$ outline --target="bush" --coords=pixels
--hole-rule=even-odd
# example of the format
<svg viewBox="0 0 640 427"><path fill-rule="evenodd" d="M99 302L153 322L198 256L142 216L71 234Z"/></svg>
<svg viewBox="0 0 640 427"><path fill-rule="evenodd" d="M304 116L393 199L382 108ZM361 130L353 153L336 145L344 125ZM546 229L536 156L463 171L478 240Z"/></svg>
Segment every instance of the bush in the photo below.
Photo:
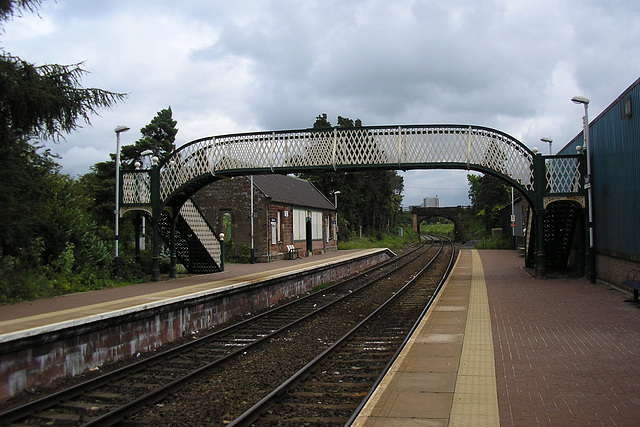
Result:
<svg viewBox="0 0 640 427"><path fill-rule="evenodd" d="M511 249L512 247L511 243L510 243L509 239L497 238L489 238L481 240L476 246L475 249Z"/></svg>
<svg viewBox="0 0 640 427"><path fill-rule="evenodd" d="M18 256L13 256L0 254L0 303L12 303L50 297L64 294L88 291L127 285L140 282L145 276L145 264L150 265L150 254L143 252L141 259L143 264L138 263L132 255L126 254L120 258L120 275L119 279L113 279L113 261L109 260L108 265L93 265L89 263L78 265L77 255L78 251L73 243L67 242L61 253L48 264L43 264L41 260L41 254L44 249L43 241L36 239L28 248L24 248Z"/></svg>
<svg viewBox="0 0 640 427"><path fill-rule="evenodd" d="M251 247L248 245L241 245L237 246L233 240L229 240L224 242L224 253L225 263L249 263L251 258Z"/></svg>

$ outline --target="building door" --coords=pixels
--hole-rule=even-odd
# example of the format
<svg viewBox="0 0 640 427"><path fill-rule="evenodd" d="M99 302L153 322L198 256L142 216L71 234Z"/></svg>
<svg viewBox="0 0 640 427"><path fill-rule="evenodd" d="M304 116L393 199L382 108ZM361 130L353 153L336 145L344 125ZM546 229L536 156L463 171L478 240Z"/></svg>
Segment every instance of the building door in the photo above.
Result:
<svg viewBox="0 0 640 427"><path fill-rule="evenodd" d="M308 252L312 252L312 220L310 216L306 218L306 251Z"/></svg>

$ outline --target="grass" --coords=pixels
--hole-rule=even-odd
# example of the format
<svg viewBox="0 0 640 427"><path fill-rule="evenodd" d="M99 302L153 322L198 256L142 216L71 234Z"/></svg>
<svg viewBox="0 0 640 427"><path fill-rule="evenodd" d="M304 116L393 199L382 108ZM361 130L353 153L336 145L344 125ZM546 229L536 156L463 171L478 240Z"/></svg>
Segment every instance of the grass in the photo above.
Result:
<svg viewBox="0 0 640 427"><path fill-rule="evenodd" d="M311 290L311 293L319 292L320 291L327 288L328 287L332 285L329 283L322 283L322 284L314 286Z"/></svg>
<svg viewBox="0 0 640 427"><path fill-rule="evenodd" d="M338 244L338 249L343 250L358 249L381 248L387 248L394 251L401 250L410 244L414 244L418 242L417 234L412 230L404 229L403 236L399 236L398 233L389 233L380 231L371 236L363 236L361 239L357 237L346 241L340 241Z"/></svg>
<svg viewBox="0 0 640 427"><path fill-rule="evenodd" d="M454 239L454 223L437 223L435 224L421 224L420 230L422 234L429 234L442 236L446 236Z"/></svg>

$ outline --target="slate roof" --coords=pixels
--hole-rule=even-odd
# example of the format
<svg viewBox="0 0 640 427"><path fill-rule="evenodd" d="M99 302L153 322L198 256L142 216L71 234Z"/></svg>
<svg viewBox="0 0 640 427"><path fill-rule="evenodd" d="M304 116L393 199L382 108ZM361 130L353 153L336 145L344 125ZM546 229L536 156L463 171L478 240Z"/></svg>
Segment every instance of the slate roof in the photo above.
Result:
<svg viewBox="0 0 640 427"><path fill-rule="evenodd" d="M305 207L326 210L334 210L334 206L314 185L307 181L302 179L287 175L273 174L268 174L264 175L254 175L254 185L274 202L301 207Z"/></svg>

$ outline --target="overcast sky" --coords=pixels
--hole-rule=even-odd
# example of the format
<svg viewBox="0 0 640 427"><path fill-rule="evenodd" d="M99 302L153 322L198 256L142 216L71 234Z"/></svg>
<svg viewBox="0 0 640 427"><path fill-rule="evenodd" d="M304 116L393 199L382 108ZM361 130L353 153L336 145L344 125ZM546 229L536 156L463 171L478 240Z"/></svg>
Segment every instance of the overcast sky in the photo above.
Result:
<svg viewBox="0 0 640 427"><path fill-rule="evenodd" d="M589 118L594 118L640 76L640 1L636 0L321 0L256 1L158 0L45 0L38 14L17 17L5 25L0 44L6 51L37 65L48 63L70 64L84 61L84 68L90 72L81 84L130 94L124 102L92 118L92 126L86 126L52 148L62 156L63 171L74 176L88 172L91 165L106 160L115 149L114 127L123 123L133 130L122 134L122 144L131 144L140 138L139 129L147 125L159 110L171 106L178 125L177 146L201 137L239 132L310 128L318 115L325 112L334 126L338 115L361 119L364 125L428 124L467 124L487 126L506 132L530 147L539 146L546 155L549 148L539 138L552 137L554 154L581 130L583 108L569 101L574 94L590 97ZM440 197L440 206L469 205L466 171L436 171L405 172L404 206L419 205L424 197Z"/></svg>

